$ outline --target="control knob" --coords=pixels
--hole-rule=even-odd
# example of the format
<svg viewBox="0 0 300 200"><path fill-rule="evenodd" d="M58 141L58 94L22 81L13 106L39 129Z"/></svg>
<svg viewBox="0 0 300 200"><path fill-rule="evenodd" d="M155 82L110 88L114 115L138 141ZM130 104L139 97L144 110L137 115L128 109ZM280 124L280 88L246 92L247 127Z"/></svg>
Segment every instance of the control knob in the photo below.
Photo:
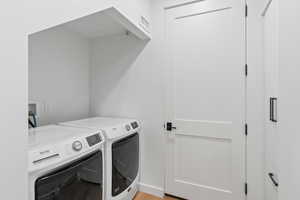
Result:
<svg viewBox="0 0 300 200"><path fill-rule="evenodd" d="M81 142L80 141L76 141L72 143L72 147L74 151L80 151L81 150L83 146Z"/></svg>
<svg viewBox="0 0 300 200"><path fill-rule="evenodd" d="M130 131L131 128L130 125L126 124L128 125L125 125L125 129L128 131Z"/></svg>

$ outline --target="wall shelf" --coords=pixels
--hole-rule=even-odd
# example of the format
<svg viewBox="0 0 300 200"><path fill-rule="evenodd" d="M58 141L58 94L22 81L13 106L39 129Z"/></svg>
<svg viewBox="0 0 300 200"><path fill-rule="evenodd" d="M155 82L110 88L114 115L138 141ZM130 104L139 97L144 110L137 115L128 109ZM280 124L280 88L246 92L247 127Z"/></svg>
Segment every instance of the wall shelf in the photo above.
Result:
<svg viewBox="0 0 300 200"><path fill-rule="evenodd" d="M136 36L138 38L142 40L150 40L151 36L150 35L141 24L137 24L133 22L124 14L118 9L114 7L109 8L77 19L62 24L57 26L57 27L66 29L77 33L84 37L89 39L93 39L101 37L117 35L125 34L129 32Z"/></svg>

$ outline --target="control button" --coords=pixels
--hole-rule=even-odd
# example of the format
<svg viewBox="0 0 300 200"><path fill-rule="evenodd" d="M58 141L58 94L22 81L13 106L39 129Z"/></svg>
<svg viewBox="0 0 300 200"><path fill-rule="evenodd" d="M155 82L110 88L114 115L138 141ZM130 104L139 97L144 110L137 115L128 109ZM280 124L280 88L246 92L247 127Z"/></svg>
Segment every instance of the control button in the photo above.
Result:
<svg viewBox="0 0 300 200"><path fill-rule="evenodd" d="M78 151L80 151L81 150L83 145L82 144L80 141L76 141L72 143L72 146L73 150Z"/></svg>
<svg viewBox="0 0 300 200"><path fill-rule="evenodd" d="M125 125L126 130L129 131L130 131L131 128L130 125L126 124L128 125Z"/></svg>
<svg viewBox="0 0 300 200"><path fill-rule="evenodd" d="M135 121L136 122L132 122L131 125L133 129L139 128L137 127L139 126L137 122Z"/></svg>

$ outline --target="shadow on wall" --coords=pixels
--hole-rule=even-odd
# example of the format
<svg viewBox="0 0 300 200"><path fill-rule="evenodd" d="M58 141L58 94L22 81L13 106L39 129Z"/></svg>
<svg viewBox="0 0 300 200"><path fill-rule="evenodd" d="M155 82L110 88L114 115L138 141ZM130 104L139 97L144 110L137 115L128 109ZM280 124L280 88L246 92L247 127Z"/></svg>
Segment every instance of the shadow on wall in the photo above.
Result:
<svg viewBox="0 0 300 200"><path fill-rule="evenodd" d="M135 117L140 116L140 107L143 101L139 101L142 93L143 87L140 83L140 80L145 78L145 69L139 64L137 64L138 58L143 51L147 44L147 41L140 40L129 34L129 35L114 36L109 38L100 38L92 44L91 75L91 95L90 114L93 116L99 115L117 117Z"/></svg>

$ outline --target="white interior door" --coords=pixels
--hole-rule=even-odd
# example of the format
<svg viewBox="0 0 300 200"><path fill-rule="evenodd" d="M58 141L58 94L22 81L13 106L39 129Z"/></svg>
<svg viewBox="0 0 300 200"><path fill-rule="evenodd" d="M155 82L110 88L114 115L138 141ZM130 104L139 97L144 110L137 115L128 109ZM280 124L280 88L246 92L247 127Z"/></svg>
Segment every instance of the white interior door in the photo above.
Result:
<svg viewBox="0 0 300 200"><path fill-rule="evenodd" d="M176 129L168 133L166 144L166 193L191 200L240 200L245 198L244 190L245 176L245 136L244 132L245 118L245 73L244 69L245 63L245 4L240 0L230 0L224 1L210 0L208 1L197 1L169 7L165 9L166 23L167 56L169 61L167 84L167 96L168 118Z"/></svg>
<svg viewBox="0 0 300 200"><path fill-rule="evenodd" d="M265 100L266 104L266 116L265 131L266 137L265 150L266 154L265 159L265 182L266 200L276 200L278 195L276 184L271 180L270 173L274 175L274 179L277 183L278 181L278 127L276 121L278 117L276 113L277 112L276 105L274 105L274 118L271 122L270 103L270 98L278 98L278 25L278 21L277 0L272 0L264 17L264 46L265 82L266 89L265 92L266 96Z"/></svg>

